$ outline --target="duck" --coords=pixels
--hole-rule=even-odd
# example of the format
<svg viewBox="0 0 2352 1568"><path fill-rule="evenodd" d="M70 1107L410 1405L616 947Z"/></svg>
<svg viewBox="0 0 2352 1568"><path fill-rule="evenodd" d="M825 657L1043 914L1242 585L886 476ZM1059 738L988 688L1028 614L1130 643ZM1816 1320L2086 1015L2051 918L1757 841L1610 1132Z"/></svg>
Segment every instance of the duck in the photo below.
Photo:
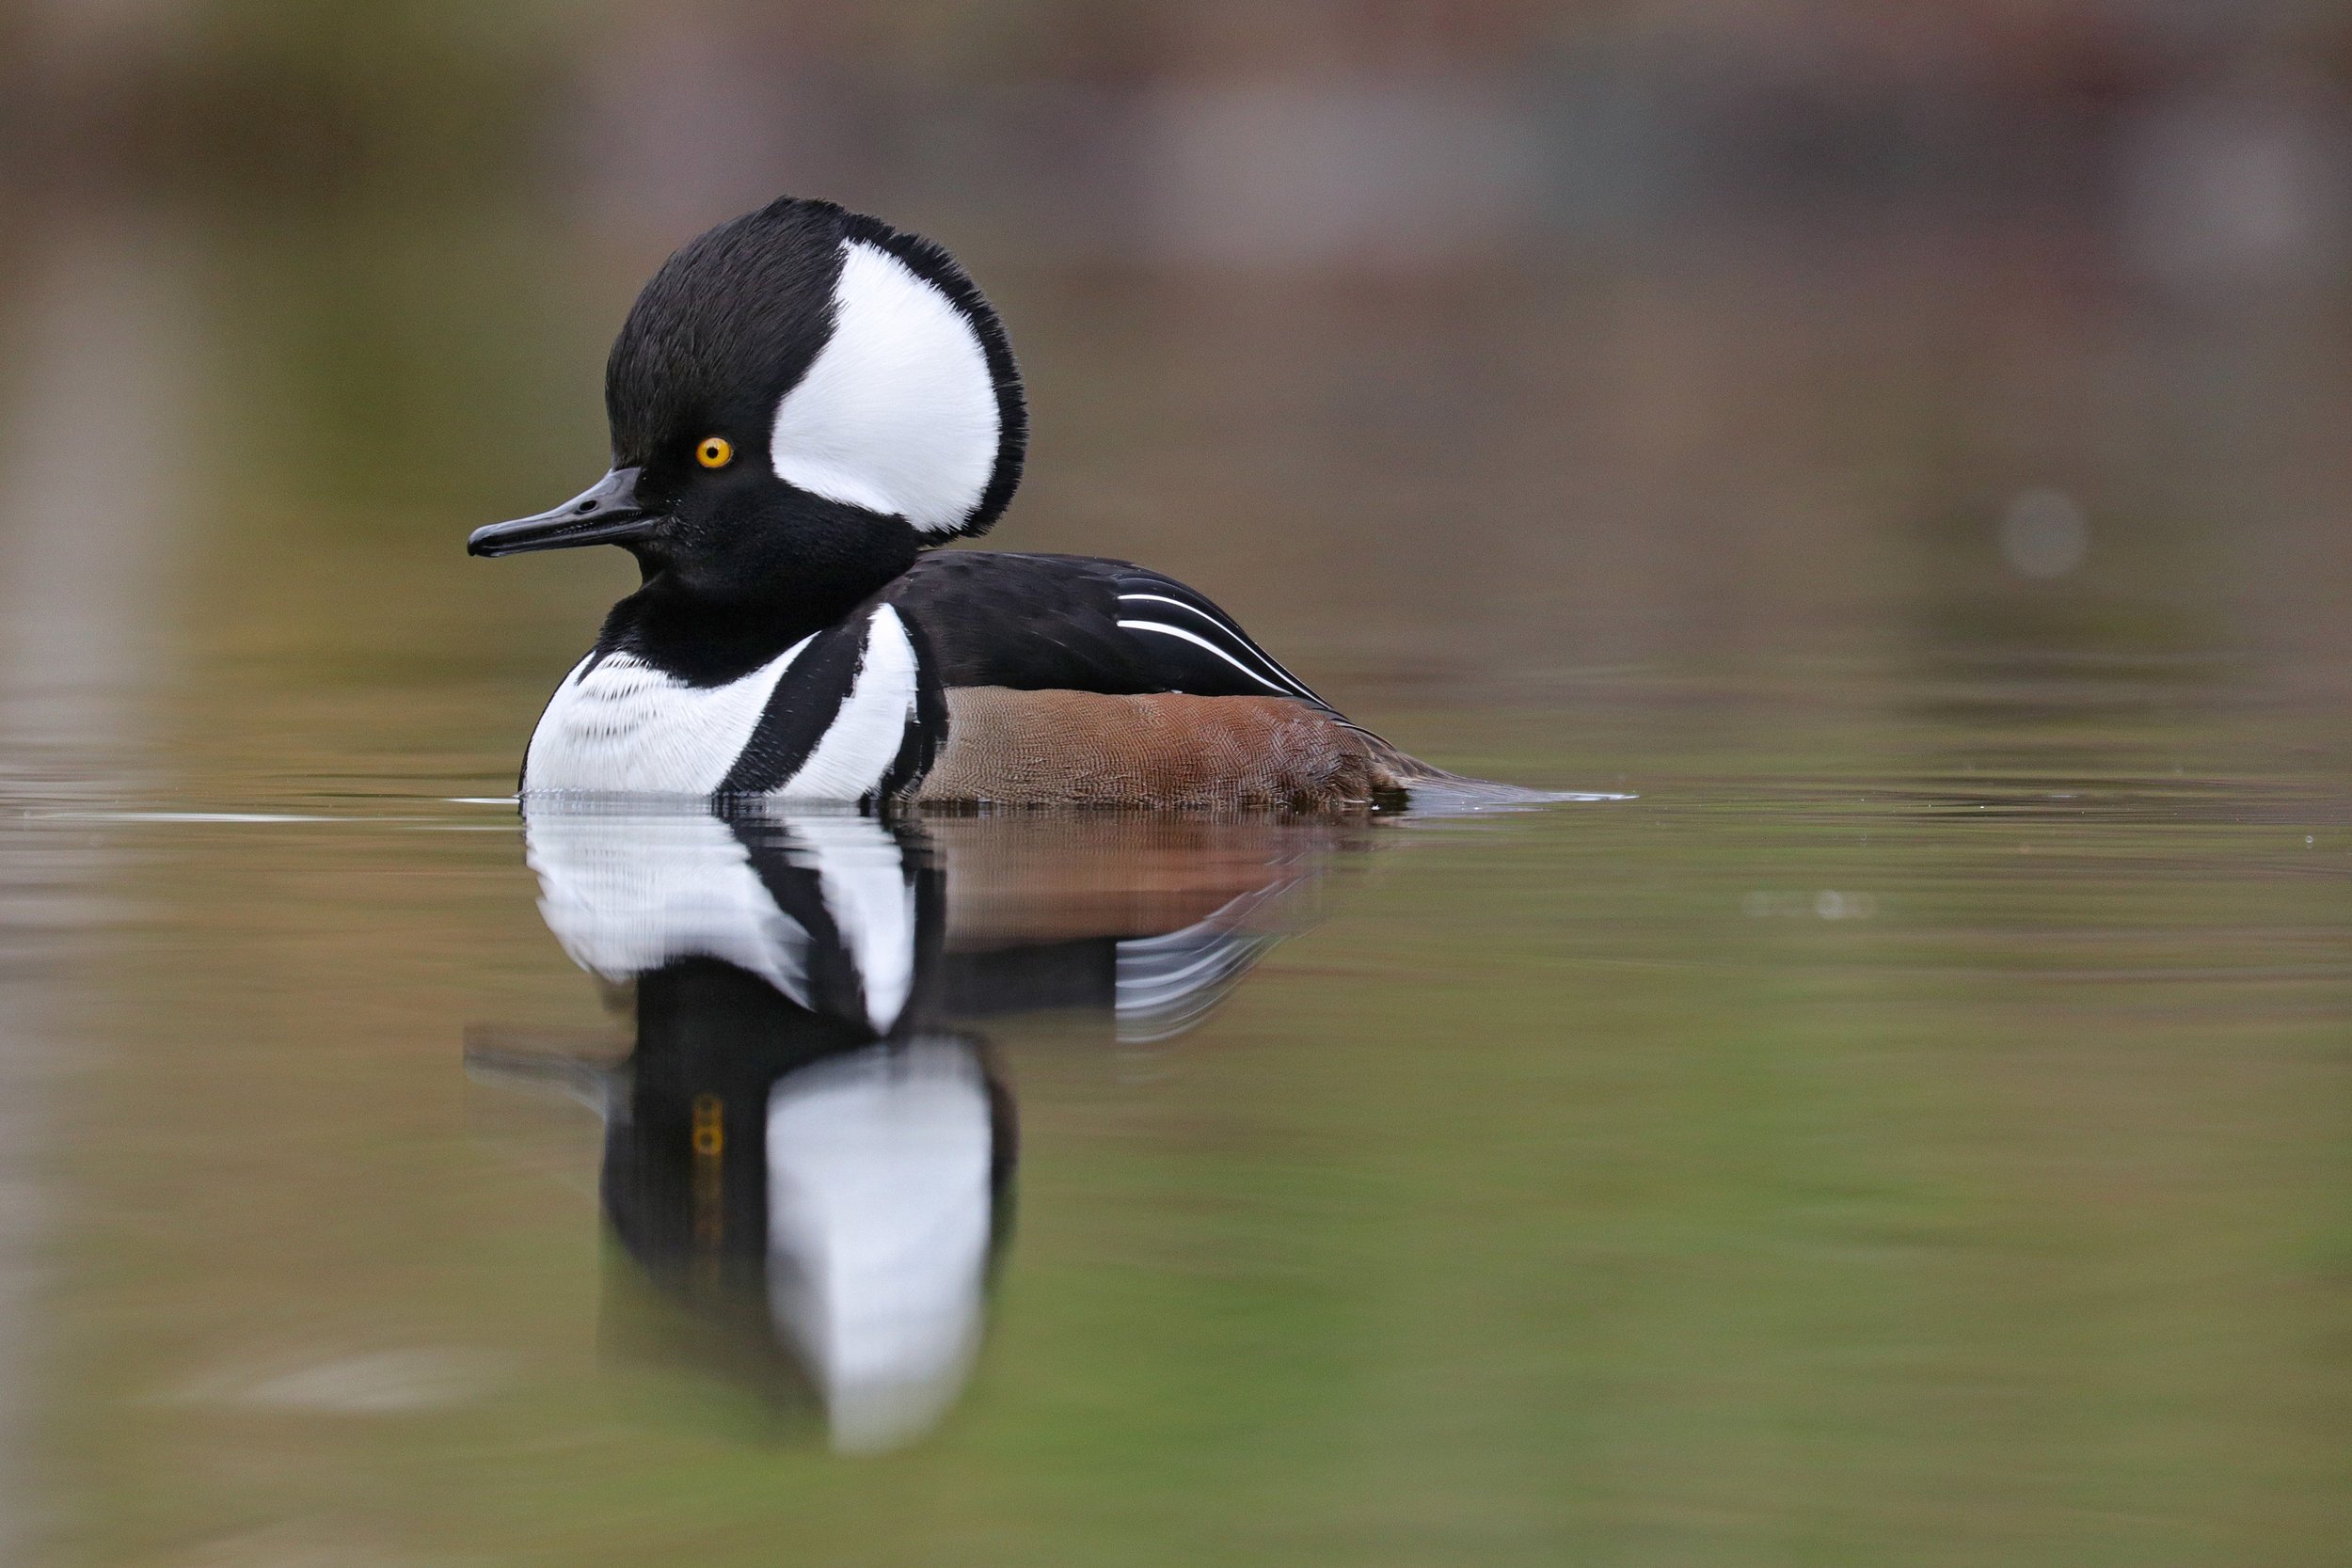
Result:
<svg viewBox="0 0 2352 1568"><path fill-rule="evenodd" d="M787 197L711 228L669 257L639 293L612 347L604 377L612 467L593 486L550 511L475 529L468 551L485 558L610 544L635 557L642 583L610 610L593 646L558 685L530 738L517 784L522 799L656 798L888 808L1107 807L1321 811L1396 808L1421 788L1467 782L1420 762L1341 714L1197 589L1134 562L1071 555L942 548L986 533L1007 511L1022 478L1029 433L1023 382L1003 322L962 267L941 245L826 200Z"/></svg>

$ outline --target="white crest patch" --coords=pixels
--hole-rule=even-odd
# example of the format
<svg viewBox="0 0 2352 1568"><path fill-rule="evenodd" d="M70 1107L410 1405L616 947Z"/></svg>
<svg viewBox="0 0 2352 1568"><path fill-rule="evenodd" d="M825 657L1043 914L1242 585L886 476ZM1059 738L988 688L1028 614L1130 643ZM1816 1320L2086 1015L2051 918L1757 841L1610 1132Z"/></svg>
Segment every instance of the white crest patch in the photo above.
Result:
<svg viewBox="0 0 2352 1568"><path fill-rule="evenodd" d="M826 499L901 517L922 531L952 531L971 515L987 489L1002 436L997 397L978 333L947 296L896 257L866 242L845 242L832 335L801 381L780 400L771 441L773 470L787 483Z"/></svg>

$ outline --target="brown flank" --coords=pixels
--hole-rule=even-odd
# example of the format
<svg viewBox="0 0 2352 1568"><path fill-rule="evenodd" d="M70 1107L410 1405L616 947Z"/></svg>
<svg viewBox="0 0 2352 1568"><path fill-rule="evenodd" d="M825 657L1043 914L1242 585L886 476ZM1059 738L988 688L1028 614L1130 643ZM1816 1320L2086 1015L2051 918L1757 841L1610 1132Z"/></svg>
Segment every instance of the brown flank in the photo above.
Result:
<svg viewBox="0 0 2352 1568"><path fill-rule="evenodd" d="M1110 695L1064 689L1021 690L998 686L949 689L947 746L915 797L920 803L1322 811L1403 803L1411 782L1445 776L1306 703L1279 698L1205 697L1182 694Z"/></svg>

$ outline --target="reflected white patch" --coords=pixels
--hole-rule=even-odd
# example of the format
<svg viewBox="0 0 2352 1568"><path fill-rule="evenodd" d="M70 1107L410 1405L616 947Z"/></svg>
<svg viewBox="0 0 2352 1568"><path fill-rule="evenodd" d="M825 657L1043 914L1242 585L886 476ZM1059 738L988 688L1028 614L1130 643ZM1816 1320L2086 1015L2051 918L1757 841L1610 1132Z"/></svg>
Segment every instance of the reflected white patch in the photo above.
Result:
<svg viewBox="0 0 2352 1568"><path fill-rule="evenodd" d="M681 958L712 957L755 974L804 1007L808 1003L805 971L808 934L778 907L753 865L748 849L723 821L710 816L620 819L527 809L525 831L526 861L541 881L540 912L564 951L579 966L611 981L626 981Z"/></svg>
<svg viewBox="0 0 2352 1568"><path fill-rule="evenodd" d="M787 1076L775 1086L768 1119L771 1304L779 1328L800 1346L826 1401L834 1446L846 1452L879 1452L912 1441L934 1424L959 1391L978 1344L991 1209L989 1180L992 1136L985 1083L968 1050L946 1044L921 1044L898 1050L879 1050Z"/></svg>
<svg viewBox="0 0 2352 1568"><path fill-rule="evenodd" d="M1215 918L1155 938L1120 940L1115 946L1115 1012L1118 1039L1126 1044L1157 1043L1184 1033L1198 1024L1279 940L1278 936L1228 929Z"/></svg>
<svg viewBox="0 0 2352 1568"><path fill-rule="evenodd" d="M980 501L993 467L1000 439L998 403L982 345L972 324L945 294L883 249L854 240L844 245L833 334L803 377L779 403L771 438L771 462L779 478L817 496L903 518L919 530L946 532L961 526Z"/></svg>
<svg viewBox="0 0 2352 1568"><path fill-rule="evenodd" d="M878 1034L887 1035L904 1008L914 984L916 933L914 889L906 875L903 851L896 839L872 819L852 816L811 817L796 820L793 834L804 847L793 860L817 871L824 902L860 978L862 994L869 1022Z"/></svg>

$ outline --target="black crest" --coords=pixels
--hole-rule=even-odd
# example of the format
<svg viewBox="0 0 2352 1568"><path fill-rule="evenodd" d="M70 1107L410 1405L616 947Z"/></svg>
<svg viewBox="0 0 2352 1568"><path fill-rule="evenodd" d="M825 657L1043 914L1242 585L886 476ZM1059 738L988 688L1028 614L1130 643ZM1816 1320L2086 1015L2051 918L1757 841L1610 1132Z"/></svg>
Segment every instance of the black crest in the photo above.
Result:
<svg viewBox="0 0 2352 1568"><path fill-rule="evenodd" d="M641 292L610 352L606 393L615 467L645 464L670 443L691 441L707 430L763 428L784 394L802 379L833 333L845 244L860 242L890 254L943 295L973 328L983 353L997 402L999 435L995 461L983 495L961 527L933 532L927 543L982 533L1002 515L1019 483L1026 444L1026 412L1018 369L1000 319L962 268L942 245L828 201L786 198L714 227L670 256Z"/></svg>

